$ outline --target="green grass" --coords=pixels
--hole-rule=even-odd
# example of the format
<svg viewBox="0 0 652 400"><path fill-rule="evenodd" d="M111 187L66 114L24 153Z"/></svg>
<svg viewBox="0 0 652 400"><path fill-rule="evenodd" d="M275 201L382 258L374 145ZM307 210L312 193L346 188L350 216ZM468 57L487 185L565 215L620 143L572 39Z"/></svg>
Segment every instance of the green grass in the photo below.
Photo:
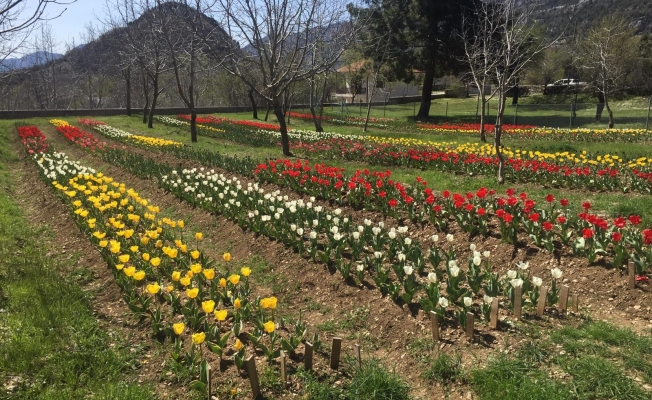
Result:
<svg viewBox="0 0 652 400"><path fill-rule="evenodd" d="M374 358L363 361L361 369L353 368L352 378L348 380L337 377L340 381L340 385L336 385L333 377L322 377L322 381L316 376L300 368L297 372L298 377L302 380L305 391L304 398L310 400L356 400L360 399L371 400L405 400L410 399L410 386L398 374L385 368L379 360Z"/></svg>
<svg viewBox="0 0 652 400"><path fill-rule="evenodd" d="M89 397L100 399L155 399L150 386L137 383L138 358L143 356L140 351L131 352L132 343L116 331L100 329L89 305L89 299L74 279L87 280L87 272L77 268L73 276L65 276L76 260L76 256L63 263L50 256L42 244L48 237L48 229L35 230L30 227L19 206L15 203L10 189L18 178L9 168L19 169L23 166L11 151L10 143L14 141L13 125L3 120L0 124L0 139L6 144L0 148L0 212L0 310L0 380L0 398L8 394L5 385L14 382L11 398L22 399L77 399Z"/></svg>
<svg viewBox="0 0 652 400"><path fill-rule="evenodd" d="M652 394L633 379L637 376L641 382L649 383L652 369L652 338L651 334L639 335L628 329L620 328L605 322L592 322L588 321L576 327L569 326L553 331L549 340L533 340L520 347L516 353L510 356L503 354L491 359L486 368L471 369L469 376L471 386L482 399L518 399L522 398L549 399L648 399Z"/></svg>

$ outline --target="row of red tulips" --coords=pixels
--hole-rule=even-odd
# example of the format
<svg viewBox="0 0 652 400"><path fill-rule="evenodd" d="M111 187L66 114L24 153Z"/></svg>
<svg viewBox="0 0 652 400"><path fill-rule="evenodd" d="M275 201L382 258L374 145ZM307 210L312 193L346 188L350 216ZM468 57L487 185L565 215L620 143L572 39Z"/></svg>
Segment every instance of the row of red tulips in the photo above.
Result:
<svg viewBox="0 0 652 400"><path fill-rule="evenodd" d="M295 191L361 209L375 210L397 218L408 218L417 223L428 221L441 230L447 230L452 222L456 222L460 228L470 233L490 234L493 228L499 230L503 241L514 244L525 238L538 246L551 252L558 251L564 246L568 246L575 255L584 257L593 263L599 255L606 256L614 267L620 267L629 259L635 260L639 272L646 271L652 261L652 229L640 229L640 217L635 215L607 220L589 212L591 208L590 202L583 203L583 213L575 214L569 210L569 201L565 199L556 200L553 195L548 195L543 203L539 204L525 193L516 194L514 189L508 189L503 196L498 196L495 190L482 188L474 193L455 193L445 190L439 195L429 188L425 180L417 177L415 185L410 187L391 179L391 171L379 172L359 170L348 177L343 169L319 164L312 166L306 161L277 160L258 165L254 173L260 181L290 186Z"/></svg>

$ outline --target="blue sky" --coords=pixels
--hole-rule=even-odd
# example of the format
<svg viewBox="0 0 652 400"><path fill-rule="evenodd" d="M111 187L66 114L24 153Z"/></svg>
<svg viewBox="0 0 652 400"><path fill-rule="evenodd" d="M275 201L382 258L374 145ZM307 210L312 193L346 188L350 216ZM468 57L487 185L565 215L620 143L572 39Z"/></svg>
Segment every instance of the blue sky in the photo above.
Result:
<svg viewBox="0 0 652 400"><path fill-rule="evenodd" d="M81 44L80 35L84 30L85 25L89 23L98 24L98 20L95 15L102 17L105 13L105 0L79 0L70 4L48 4L45 14L50 18L57 16L64 11L60 17L47 22L51 27L56 40L59 43L58 52L63 53L65 49L66 42L72 42L73 38L76 44ZM26 15L32 12L37 2L36 0L28 0L26 8L23 12ZM63 3L71 1L69 0L60 0ZM23 49L22 53L26 52Z"/></svg>

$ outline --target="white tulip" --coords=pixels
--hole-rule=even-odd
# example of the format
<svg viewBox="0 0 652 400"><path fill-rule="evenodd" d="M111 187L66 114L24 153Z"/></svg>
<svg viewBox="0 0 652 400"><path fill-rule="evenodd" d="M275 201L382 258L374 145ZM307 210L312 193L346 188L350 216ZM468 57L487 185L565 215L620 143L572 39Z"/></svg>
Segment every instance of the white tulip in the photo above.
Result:
<svg viewBox="0 0 652 400"><path fill-rule="evenodd" d="M523 270L527 270L529 267L529 262L524 262L520 261L517 265L519 269Z"/></svg>
<svg viewBox="0 0 652 400"><path fill-rule="evenodd" d="M364 265L362 264L357 264L356 269L358 272L362 272L364 269Z"/></svg>
<svg viewBox="0 0 652 400"><path fill-rule="evenodd" d="M413 271L413 267L409 265L407 265L403 268L406 275L411 275Z"/></svg>
<svg viewBox="0 0 652 400"><path fill-rule="evenodd" d="M475 251L476 249L476 245L472 243L471 245L470 243L470 247L469 245L471 251Z"/></svg>
<svg viewBox="0 0 652 400"><path fill-rule="evenodd" d="M452 234L448 234L447 233L446 238L447 241L452 243L454 240L454 236Z"/></svg>
<svg viewBox="0 0 652 400"><path fill-rule="evenodd" d="M298 234L296 235L302 236L304 232L305 231L301 228L297 228L296 233Z"/></svg>
<svg viewBox="0 0 652 400"><path fill-rule="evenodd" d="M406 258L405 254L401 253L399 253L398 256L398 260L401 261L405 261L406 259Z"/></svg>
<svg viewBox="0 0 652 400"><path fill-rule="evenodd" d="M449 268L450 272L450 274L452 277L456 277L459 275L460 269L460 268L455 265Z"/></svg>
<svg viewBox="0 0 652 400"><path fill-rule="evenodd" d="M516 279L512 279L510 282L511 284L514 288L521 287L522 287L523 283L523 280L520 278Z"/></svg>
<svg viewBox="0 0 652 400"><path fill-rule="evenodd" d="M510 279L515 279L517 276L517 271L513 270L508 270L507 273L507 277Z"/></svg>
<svg viewBox="0 0 652 400"><path fill-rule="evenodd" d="M482 261L480 257L474 257L473 260L473 264L476 266L480 266Z"/></svg>
<svg viewBox="0 0 652 400"><path fill-rule="evenodd" d="M472 298L468 297L464 297L463 300L464 304L466 307L470 307L473 303Z"/></svg>
<svg viewBox="0 0 652 400"><path fill-rule="evenodd" d="M408 246L412 244L412 239L410 238L405 238L404 241L405 245L407 245Z"/></svg>
<svg viewBox="0 0 652 400"><path fill-rule="evenodd" d="M542 279L538 277L533 277L532 280L533 285L537 287L540 287L542 284Z"/></svg>
<svg viewBox="0 0 652 400"><path fill-rule="evenodd" d="M374 253L374 257L377 259L381 259L383 255L382 252L377 251L375 252Z"/></svg>
<svg viewBox="0 0 652 400"><path fill-rule="evenodd" d="M485 258L489 258L491 254L491 252L489 251L485 251L484 250L483 255Z"/></svg>
<svg viewBox="0 0 652 400"><path fill-rule="evenodd" d="M485 294L483 300L485 303L486 304L491 304L493 301L493 297L489 296Z"/></svg>
<svg viewBox="0 0 652 400"><path fill-rule="evenodd" d="M398 232L402 234L407 232L408 231L408 227L406 226L400 226L402 227L398 227Z"/></svg>
<svg viewBox="0 0 652 400"><path fill-rule="evenodd" d="M315 231L311 231L310 234L310 238L312 239L316 239L317 237L317 232Z"/></svg>
<svg viewBox="0 0 652 400"><path fill-rule="evenodd" d="M447 299L443 297L440 297L438 301L438 304L443 308L444 308L448 307L449 303Z"/></svg>
<svg viewBox="0 0 652 400"><path fill-rule="evenodd" d="M551 273L554 279L558 279L562 276L562 272L559 268L555 268L551 270Z"/></svg>
<svg viewBox="0 0 652 400"><path fill-rule="evenodd" d="M437 277L436 273L432 272L431 271L428 275L428 279L430 283L434 283L433 284L437 282Z"/></svg>
<svg viewBox="0 0 652 400"><path fill-rule="evenodd" d="M434 242L438 242L439 238L439 236L437 235L433 235L432 234L431 239Z"/></svg>

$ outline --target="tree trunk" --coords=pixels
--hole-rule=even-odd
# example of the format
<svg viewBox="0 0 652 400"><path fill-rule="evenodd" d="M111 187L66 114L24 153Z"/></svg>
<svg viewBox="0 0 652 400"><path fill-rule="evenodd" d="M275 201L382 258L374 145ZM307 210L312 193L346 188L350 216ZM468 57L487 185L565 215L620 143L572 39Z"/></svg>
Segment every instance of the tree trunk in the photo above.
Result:
<svg viewBox="0 0 652 400"><path fill-rule="evenodd" d="M197 115L194 109L195 108L193 108L190 113L191 117L190 123L191 133L191 142L195 143L198 141L197 136L196 121Z"/></svg>
<svg viewBox="0 0 652 400"><path fill-rule="evenodd" d="M270 104L268 101L266 109L266 113L264 121L267 122L268 120L269 115L270 111Z"/></svg>
<svg viewBox="0 0 652 400"><path fill-rule="evenodd" d="M609 129L613 129L615 124L614 119L613 112L609 104L609 102L607 97L606 95L604 99L605 101L604 103L608 113L609 122L608 127Z"/></svg>
<svg viewBox="0 0 652 400"><path fill-rule="evenodd" d="M128 116L131 116L131 79L130 70L128 70L125 76L126 82L126 111Z"/></svg>
<svg viewBox="0 0 652 400"><path fill-rule="evenodd" d="M432 93L435 70L434 64L430 63L426 68L422 92L422 97L421 104L419 110L417 114L417 118L428 118L432 100Z"/></svg>
<svg viewBox="0 0 652 400"><path fill-rule="evenodd" d="M321 119L323 111L323 106L321 107L319 116L316 115L316 112L313 104L310 105L310 110L315 128L316 132L324 132L321 122Z"/></svg>
<svg viewBox="0 0 652 400"><path fill-rule="evenodd" d="M484 92L481 92L482 95L481 100L481 104L480 125L480 140L483 142L487 142L485 128L485 122L486 104L486 100L484 94Z"/></svg>
<svg viewBox="0 0 652 400"><path fill-rule="evenodd" d="M157 103L158 96L159 96L161 92L159 91L158 86L158 77L155 77L153 81L153 95L151 108L149 110L148 128L153 128L153 119Z"/></svg>
<svg viewBox="0 0 652 400"><path fill-rule="evenodd" d="M287 126L285 122L285 118L282 105L281 105L279 97L274 97L272 105L274 112L279 122L280 127L281 139L282 151L284 156L292 157L293 155L290 151L289 141L289 137L287 131Z"/></svg>
<svg viewBox="0 0 652 400"><path fill-rule="evenodd" d="M249 98L252 105L253 113L253 118L258 120L257 107L254 96L253 95L253 89L250 89L249 92Z"/></svg>
<svg viewBox="0 0 652 400"><path fill-rule="evenodd" d="M146 74L145 73L141 71L142 76L143 88L144 101L143 114L143 124L147 123L148 110L149 104L149 94L147 80L148 79Z"/></svg>
<svg viewBox="0 0 652 400"><path fill-rule="evenodd" d="M502 154L501 149L501 137L502 133L503 117L505 106L506 97L505 96L504 89L501 89L499 100L499 107L498 109L495 127L495 138L494 145L497 156L499 160L498 174L497 179L498 184L504 184L504 172L505 160Z"/></svg>

